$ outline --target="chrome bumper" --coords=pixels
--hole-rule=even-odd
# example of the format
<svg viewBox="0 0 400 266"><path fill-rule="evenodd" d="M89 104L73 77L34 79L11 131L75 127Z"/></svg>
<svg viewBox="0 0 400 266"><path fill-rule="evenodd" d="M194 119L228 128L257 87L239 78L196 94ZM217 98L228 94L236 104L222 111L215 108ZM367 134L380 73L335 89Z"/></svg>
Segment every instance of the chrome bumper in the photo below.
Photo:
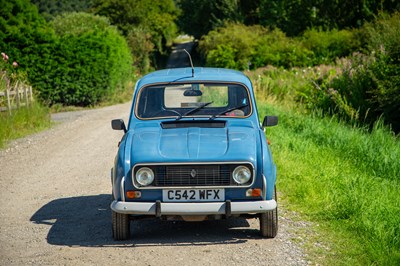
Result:
<svg viewBox="0 0 400 266"><path fill-rule="evenodd" d="M204 215L223 214L227 215L236 214L263 213L276 209L277 205L276 200L270 200L243 202L232 202L228 201L222 202L192 203L183 202L169 203L159 202L161 201L153 202L124 202L115 200L111 204L111 209L117 213L141 215L153 215L157 216L166 215Z"/></svg>

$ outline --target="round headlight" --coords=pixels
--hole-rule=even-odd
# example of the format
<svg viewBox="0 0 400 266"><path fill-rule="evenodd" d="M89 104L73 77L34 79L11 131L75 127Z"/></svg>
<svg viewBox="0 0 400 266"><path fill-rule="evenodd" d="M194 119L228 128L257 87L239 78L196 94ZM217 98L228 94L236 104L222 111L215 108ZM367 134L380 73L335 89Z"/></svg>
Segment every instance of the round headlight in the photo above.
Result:
<svg viewBox="0 0 400 266"><path fill-rule="evenodd" d="M251 173L250 169L245 166L239 166L235 168L233 172L233 178L235 182L239 184L243 184L247 183L250 179L251 177Z"/></svg>
<svg viewBox="0 0 400 266"><path fill-rule="evenodd" d="M141 167L136 173L136 181L142 186L147 186L151 184L154 180L154 173L150 168L146 167Z"/></svg>

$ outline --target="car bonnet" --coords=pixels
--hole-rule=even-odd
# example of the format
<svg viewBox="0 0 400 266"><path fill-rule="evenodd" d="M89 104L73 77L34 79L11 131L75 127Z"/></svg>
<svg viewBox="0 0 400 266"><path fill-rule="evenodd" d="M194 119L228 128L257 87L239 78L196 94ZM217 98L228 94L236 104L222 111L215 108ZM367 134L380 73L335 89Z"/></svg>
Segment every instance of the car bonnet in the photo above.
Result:
<svg viewBox="0 0 400 266"><path fill-rule="evenodd" d="M257 143L256 132L251 123L247 121L243 121L239 124L231 123L227 123L225 127L219 128L205 128L197 127L173 128L163 129L160 123L150 122L137 123L135 127L134 132L131 136L131 147L126 147L131 149L131 164L139 163L164 162L194 162L223 161L247 161L254 162L256 155L256 147Z"/></svg>

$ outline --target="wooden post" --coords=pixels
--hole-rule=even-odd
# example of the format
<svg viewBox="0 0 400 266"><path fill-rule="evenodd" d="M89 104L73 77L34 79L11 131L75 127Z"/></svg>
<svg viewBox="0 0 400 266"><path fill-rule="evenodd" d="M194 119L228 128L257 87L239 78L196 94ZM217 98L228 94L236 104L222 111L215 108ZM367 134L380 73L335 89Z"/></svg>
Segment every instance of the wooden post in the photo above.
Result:
<svg viewBox="0 0 400 266"><path fill-rule="evenodd" d="M28 95L27 91L28 91L27 87L24 87L24 94L26 107L30 106L29 105L28 100Z"/></svg>
<svg viewBox="0 0 400 266"><path fill-rule="evenodd" d="M7 86L5 93L6 98L7 102L7 108L9 112L10 116L11 114L11 105L9 92L9 88Z"/></svg>
<svg viewBox="0 0 400 266"><path fill-rule="evenodd" d="M33 87L29 86L30 101L30 105L34 104L33 103L33 93L32 88Z"/></svg>
<svg viewBox="0 0 400 266"><path fill-rule="evenodd" d="M14 88L16 89L16 99L17 109L21 108L20 107L20 99L19 90L18 81L17 81Z"/></svg>

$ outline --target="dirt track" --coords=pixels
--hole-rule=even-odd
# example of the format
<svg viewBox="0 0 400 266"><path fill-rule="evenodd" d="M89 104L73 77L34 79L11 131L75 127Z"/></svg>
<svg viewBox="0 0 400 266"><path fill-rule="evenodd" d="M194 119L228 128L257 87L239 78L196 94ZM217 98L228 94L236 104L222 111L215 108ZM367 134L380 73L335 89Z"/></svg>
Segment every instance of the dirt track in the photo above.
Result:
<svg viewBox="0 0 400 266"><path fill-rule="evenodd" d="M132 225L132 241L114 242L111 236L110 189L110 170L122 132L111 131L110 122L112 118L126 118L130 108L129 103L95 110L58 114L53 118L60 123L50 130L11 143L8 149L0 151L0 265L110 265L120 263L131 265L306 265L302 251L290 240L297 237L292 233L292 227L297 225L280 213L280 230L276 239L261 239L258 234L258 220L242 220L195 223L167 222L156 220L135 221Z"/></svg>

